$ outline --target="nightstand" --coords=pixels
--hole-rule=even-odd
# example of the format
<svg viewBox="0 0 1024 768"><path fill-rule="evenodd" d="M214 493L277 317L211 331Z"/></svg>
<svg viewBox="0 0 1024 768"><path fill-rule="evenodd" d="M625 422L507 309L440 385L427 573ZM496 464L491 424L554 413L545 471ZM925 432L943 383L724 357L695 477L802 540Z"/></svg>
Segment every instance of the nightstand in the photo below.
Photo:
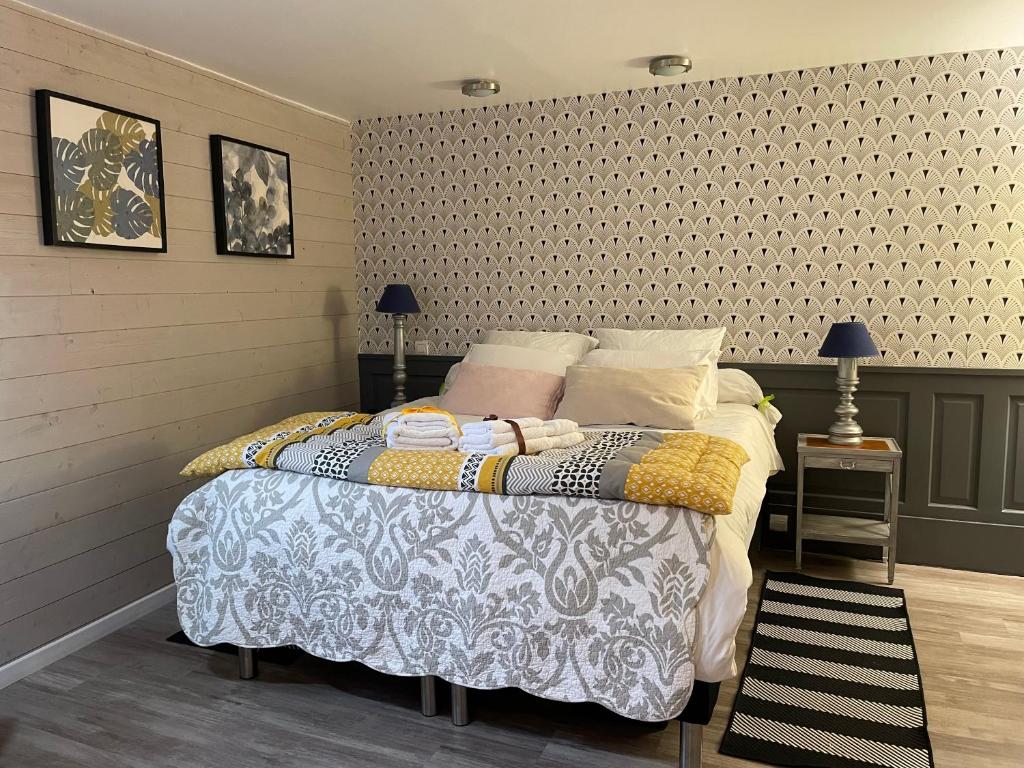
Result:
<svg viewBox="0 0 1024 768"><path fill-rule="evenodd" d="M860 446L842 446L829 443L827 435L801 433L798 437L797 497L796 502L796 569L801 569L803 540L814 540L873 545L880 545L886 549L889 585L893 583L896 559L900 472L902 451L893 438L865 438ZM827 514L803 514L804 475L807 468L819 468L880 473L884 474L884 514L882 519Z"/></svg>

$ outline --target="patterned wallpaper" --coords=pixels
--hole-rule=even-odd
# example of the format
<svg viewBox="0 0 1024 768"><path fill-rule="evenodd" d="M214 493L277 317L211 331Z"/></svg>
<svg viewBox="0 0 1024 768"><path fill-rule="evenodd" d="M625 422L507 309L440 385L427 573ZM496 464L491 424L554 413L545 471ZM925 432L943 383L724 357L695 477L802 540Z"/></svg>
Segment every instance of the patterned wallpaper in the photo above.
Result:
<svg viewBox="0 0 1024 768"><path fill-rule="evenodd" d="M364 120L356 125L355 174L361 351L390 351L390 324L372 311L377 296L388 281L412 283L424 312L410 319L411 339L429 339L434 354L458 354L488 328L697 327L723 324L728 328L726 360L753 362L815 362L822 337L834 319L866 319L888 365L1017 368L1024 362L1024 48L874 62L458 111Z"/></svg>

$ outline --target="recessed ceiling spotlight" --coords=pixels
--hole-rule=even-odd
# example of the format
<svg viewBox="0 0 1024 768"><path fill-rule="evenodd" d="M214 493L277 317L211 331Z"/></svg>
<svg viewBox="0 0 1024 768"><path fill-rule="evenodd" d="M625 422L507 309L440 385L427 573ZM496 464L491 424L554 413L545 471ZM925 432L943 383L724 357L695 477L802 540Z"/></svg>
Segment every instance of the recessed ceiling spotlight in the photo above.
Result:
<svg viewBox="0 0 1024 768"><path fill-rule="evenodd" d="M494 95L500 92L500 84L497 80L470 80L463 83L460 89L464 95L472 97L485 97Z"/></svg>
<svg viewBox="0 0 1024 768"><path fill-rule="evenodd" d="M649 70L652 75L670 77L684 74L690 71L692 67L692 63L689 57L683 56L662 56L651 60L649 66Z"/></svg>

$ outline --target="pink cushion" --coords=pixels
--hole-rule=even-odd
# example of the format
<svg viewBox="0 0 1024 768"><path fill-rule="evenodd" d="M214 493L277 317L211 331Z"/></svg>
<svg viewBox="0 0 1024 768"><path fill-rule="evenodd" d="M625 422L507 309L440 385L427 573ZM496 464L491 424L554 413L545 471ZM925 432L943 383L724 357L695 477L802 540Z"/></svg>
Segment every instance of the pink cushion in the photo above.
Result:
<svg viewBox="0 0 1024 768"><path fill-rule="evenodd" d="M459 374L441 398L440 407L456 414L484 416L494 414L503 418L535 417L547 420L552 418L563 390L564 377L547 372L480 365L464 362L460 364Z"/></svg>

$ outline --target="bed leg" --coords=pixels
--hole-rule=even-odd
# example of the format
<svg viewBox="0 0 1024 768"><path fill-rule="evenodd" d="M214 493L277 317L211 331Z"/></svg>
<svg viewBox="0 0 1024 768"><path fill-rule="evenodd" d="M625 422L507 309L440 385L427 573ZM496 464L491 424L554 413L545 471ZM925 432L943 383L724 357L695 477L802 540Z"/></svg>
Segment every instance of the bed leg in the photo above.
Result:
<svg viewBox="0 0 1024 768"><path fill-rule="evenodd" d="M420 696L421 712L424 717L434 717L437 713L436 686L436 678L431 675L420 676Z"/></svg>
<svg viewBox="0 0 1024 768"><path fill-rule="evenodd" d="M701 768L702 760L702 746L703 726L680 721L680 743L679 768Z"/></svg>
<svg viewBox="0 0 1024 768"><path fill-rule="evenodd" d="M239 675L240 679L246 680L255 678L258 673L258 664L255 649L238 647Z"/></svg>
<svg viewBox="0 0 1024 768"><path fill-rule="evenodd" d="M463 686L455 684L451 684L451 720L453 725L458 726L463 726L468 725L470 719L468 707L468 696L467 689Z"/></svg>

